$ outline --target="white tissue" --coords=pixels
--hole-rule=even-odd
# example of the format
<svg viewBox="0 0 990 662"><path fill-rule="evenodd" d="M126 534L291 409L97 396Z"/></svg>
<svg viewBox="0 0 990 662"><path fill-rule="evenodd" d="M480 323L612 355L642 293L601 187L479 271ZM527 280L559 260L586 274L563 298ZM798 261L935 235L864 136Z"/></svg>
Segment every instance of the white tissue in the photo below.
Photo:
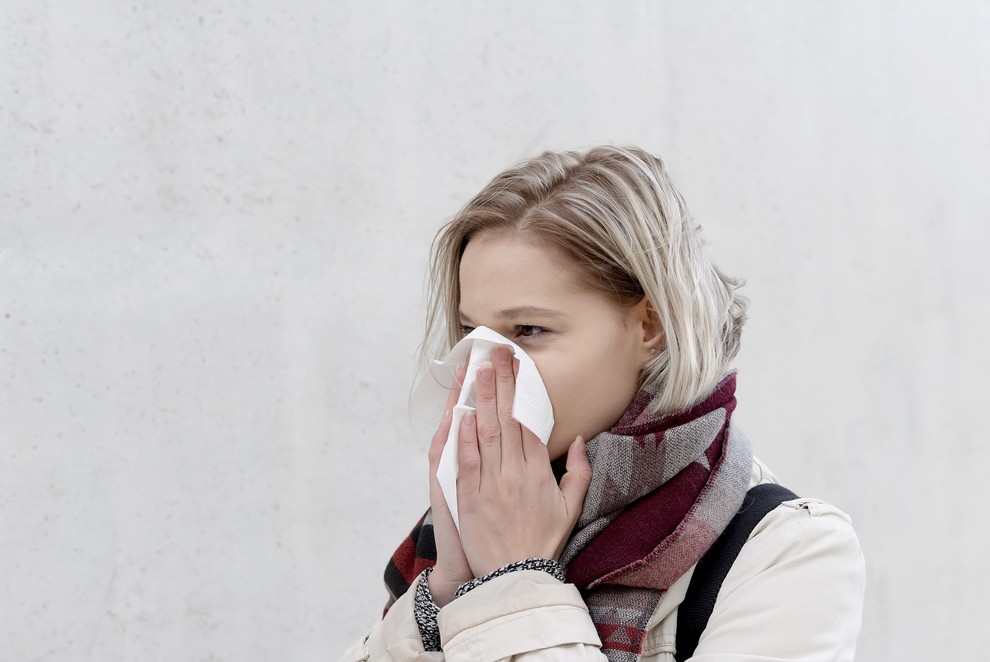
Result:
<svg viewBox="0 0 990 662"><path fill-rule="evenodd" d="M437 477L455 524L459 528L456 487L457 473L457 442L460 423L465 413L476 411L476 379L479 366L490 359L492 350L499 345L507 345L512 347L519 362L512 413L513 418L536 435L546 445L554 424L552 406L544 384L533 361L521 347L489 328L481 326L475 329L454 346L444 358L433 362L429 375L425 376L413 396L413 405L420 410L446 402L449 390L453 384L455 371L467 361L467 372L453 414L450 430L437 470Z"/></svg>

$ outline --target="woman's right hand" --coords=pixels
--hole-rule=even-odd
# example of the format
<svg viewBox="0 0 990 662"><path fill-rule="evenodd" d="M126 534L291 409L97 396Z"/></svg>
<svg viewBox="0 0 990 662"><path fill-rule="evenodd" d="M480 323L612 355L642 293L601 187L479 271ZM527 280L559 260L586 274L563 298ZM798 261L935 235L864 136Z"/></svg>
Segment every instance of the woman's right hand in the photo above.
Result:
<svg viewBox="0 0 990 662"><path fill-rule="evenodd" d="M459 535L436 476L438 466L451 426L453 408L456 404L465 373L465 368L461 367L456 371L454 384L449 395L445 415L432 440L429 452L430 476L430 499L437 556L435 568L429 576L429 588L437 607L443 607L451 601L457 588L474 577L463 550Z"/></svg>

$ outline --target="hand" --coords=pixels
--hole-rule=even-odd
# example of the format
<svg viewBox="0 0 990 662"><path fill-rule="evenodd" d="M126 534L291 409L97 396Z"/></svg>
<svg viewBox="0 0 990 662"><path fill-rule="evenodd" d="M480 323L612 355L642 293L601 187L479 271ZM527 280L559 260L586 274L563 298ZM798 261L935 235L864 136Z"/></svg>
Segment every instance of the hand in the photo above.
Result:
<svg viewBox="0 0 990 662"><path fill-rule="evenodd" d="M458 399L465 372L463 366L455 373L455 381L448 398L445 415L432 440L429 452L430 474L430 500L437 557L437 562L434 570L429 577L429 587L435 603L439 607L443 607L453 599L454 592L463 583L469 581L475 577L465 557L457 530L436 476L438 466L448 435L451 424L453 408Z"/></svg>
<svg viewBox="0 0 990 662"><path fill-rule="evenodd" d="M566 472L558 486L551 469L548 452L537 436L514 420L511 415L517 368L508 348L503 346L492 351L493 363L481 366L478 371L476 416L464 415L459 433L458 462L458 506L463 550L474 576L481 576L510 563L533 557L558 559L578 519L591 478L591 471L583 441L579 436L568 450Z"/></svg>

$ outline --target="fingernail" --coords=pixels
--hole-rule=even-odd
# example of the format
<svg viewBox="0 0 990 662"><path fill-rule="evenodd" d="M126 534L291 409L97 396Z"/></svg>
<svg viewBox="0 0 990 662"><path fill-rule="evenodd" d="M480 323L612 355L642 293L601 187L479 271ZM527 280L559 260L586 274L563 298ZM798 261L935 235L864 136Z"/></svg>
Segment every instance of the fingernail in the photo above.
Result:
<svg viewBox="0 0 990 662"><path fill-rule="evenodd" d="M495 359L498 363L503 364L508 363L510 356L510 352L508 348L504 346L499 346L494 350L493 354Z"/></svg>
<svg viewBox="0 0 990 662"><path fill-rule="evenodd" d="M490 362L484 362L479 368L478 373L478 377L481 382L490 383L494 381L494 371Z"/></svg>
<svg viewBox="0 0 990 662"><path fill-rule="evenodd" d="M461 420L461 426L464 428L471 428L474 424L474 414L470 412L465 413Z"/></svg>

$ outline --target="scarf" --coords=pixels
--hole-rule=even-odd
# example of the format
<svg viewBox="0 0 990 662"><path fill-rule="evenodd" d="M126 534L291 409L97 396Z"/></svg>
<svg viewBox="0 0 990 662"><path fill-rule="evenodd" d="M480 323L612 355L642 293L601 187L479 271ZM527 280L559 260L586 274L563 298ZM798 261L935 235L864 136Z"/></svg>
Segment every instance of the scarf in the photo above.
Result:
<svg viewBox="0 0 990 662"><path fill-rule="evenodd" d="M729 523L743 501L751 476L752 454L748 440L729 422L735 407L735 373L730 373L700 403L679 412L659 416L649 411L656 393L641 389L616 425L586 443L593 476L578 522L559 560L565 568L568 582L575 584L582 594L603 645L602 650L611 662L635 662L639 655L649 619L669 586L697 563ZM392 604L436 558L431 515L428 510L390 560L384 573Z"/></svg>

